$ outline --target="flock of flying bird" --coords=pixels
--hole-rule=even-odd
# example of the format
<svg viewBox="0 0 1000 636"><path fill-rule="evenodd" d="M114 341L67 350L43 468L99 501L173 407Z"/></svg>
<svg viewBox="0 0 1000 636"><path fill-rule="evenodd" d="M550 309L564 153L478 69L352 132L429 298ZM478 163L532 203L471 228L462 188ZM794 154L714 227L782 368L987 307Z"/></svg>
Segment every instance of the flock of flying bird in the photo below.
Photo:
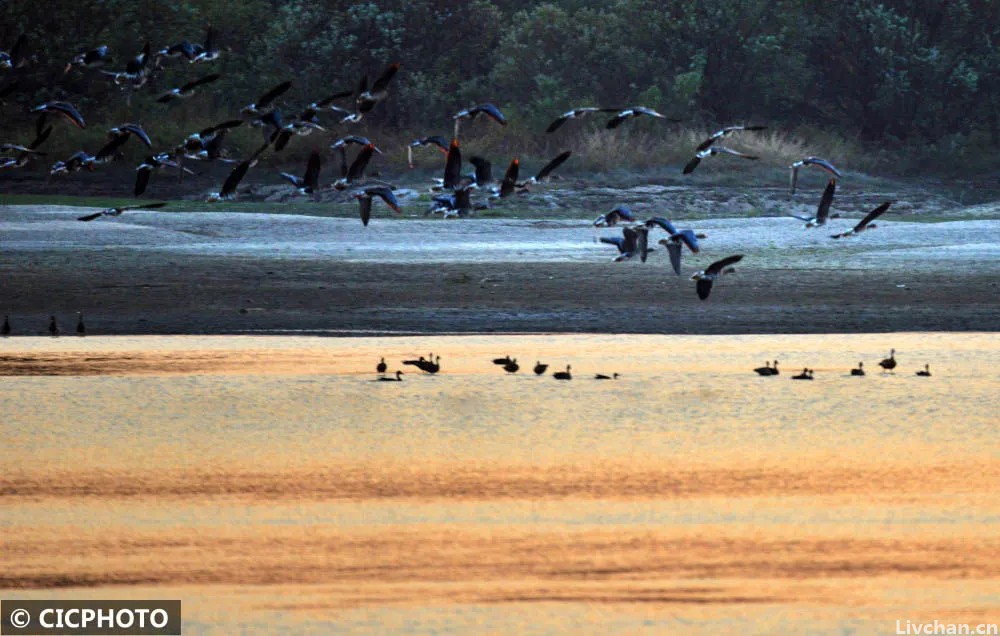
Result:
<svg viewBox="0 0 1000 636"><path fill-rule="evenodd" d="M134 196L145 194L155 173L167 169L176 171L178 180L193 172L185 163L195 161L236 163L218 191L210 194L207 201L234 200L241 182L266 151L281 152L293 138L327 130L319 117L333 114L341 125L359 122L389 96L389 87L401 65L393 62L370 85L365 74L355 89L338 91L307 104L290 117L283 116L278 102L292 86L291 80L276 85L239 111L238 116L196 131L168 149L149 154L136 169ZM561 152L533 176L521 180L519 158L512 158L501 180L494 180L491 162L477 155L468 158L475 171L463 175L459 135L461 123L482 116L504 127L508 122L496 104L484 103L458 111L451 118L455 127L451 139L434 135L414 140L407 148L411 168L416 148L434 147L444 154L443 175L431 189L435 194L426 215L465 216L508 197L529 192L529 186L553 179L553 172L571 157L572 151ZM214 29L210 25L202 45L185 40L155 51L148 41L136 56L127 59L123 70L111 71L101 68L111 60L108 47L103 45L78 52L65 66L64 73L96 71L126 92L128 101L173 59L193 65L209 64L221 56ZM617 247L617 263L638 256L644 263L651 250L649 233L660 227L667 235L657 242L665 248L674 273L681 275L681 255L685 248L696 255L705 236L688 229L677 229L669 219L657 216L641 220L626 206L619 206L594 220L594 228L623 225L621 236L602 236L599 241ZM367 137L348 134L329 146L339 158L339 176L328 188L353 191L363 226L369 224L375 198L399 215L402 211L393 185L364 175L372 159L383 152ZM53 133L52 120L62 120L81 129L87 127L82 113L69 101L48 101L29 109L35 120L33 140L26 145L8 142L1 145L0 169L22 167L45 153L39 149ZM154 142L143 126L129 121L109 129L106 143L94 154L82 150L52 165L50 175L65 175L124 158L122 148L133 138L151 151ZM595 113L610 115L605 127L612 130L637 117L676 121L645 106L624 107L579 107L559 115L545 131L552 134L568 122ZM832 174L813 217L798 217L808 228L824 226L829 218L839 172L828 160L809 156L789 166L793 196L801 169L815 167ZM758 157L720 145L719 140L738 134L765 130L761 125L735 125L720 129L698 145L682 172L688 175L709 157L728 156L755 161ZM223 147L229 132L244 125L262 130L262 144L241 162L227 158ZM692 274L699 299L707 300L716 279L731 272L744 255L737 254L725 257ZM320 191L321 152L313 150L302 175L279 173L301 195L311 195ZM211 72L157 95L156 101L166 106L189 98L222 76ZM16 71L32 64L23 34L9 51L0 51L0 69ZM167 205L161 201L111 208L79 217L80 222L118 216L127 210L155 210ZM876 227L873 221L890 207L891 201L876 207L850 230L831 236L842 239ZM18 89L17 78L0 88L0 99ZM348 162L348 147L359 147L354 159ZM473 202L473 192L486 192L486 199Z"/></svg>

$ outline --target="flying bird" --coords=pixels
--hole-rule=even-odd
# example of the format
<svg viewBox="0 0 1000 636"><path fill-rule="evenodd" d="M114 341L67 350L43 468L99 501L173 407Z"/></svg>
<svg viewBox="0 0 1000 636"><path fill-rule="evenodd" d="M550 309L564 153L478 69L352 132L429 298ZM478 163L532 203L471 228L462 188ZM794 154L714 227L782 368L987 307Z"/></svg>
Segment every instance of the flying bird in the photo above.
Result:
<svg viewBox="0 0 1000 636"><path fill-rule="evenodd" d="M359 212L361 220L364 226L367 226L371 217L372 201L375 197L381 198L386 204L398 214L402 212L391 186L371 186L355 194L354 197L359 201Z"/></svg>
<svg viewBox="0 0 1000 636"><path fill-rule="evenodd" d="M645 221L645 227L650 228L658 226L668 233L668 238L657 241L667 249L670 262L675 274L680 275L682 248L685 244L692 253L697 254L700 250L698 240L707 237L703 234L699 234L689 229L679 230L668 220L662 217L654 217Z"/></svg>
<svg viewBox="0 0 1000 636"><path fill-rule="evenodd" d="M313 151L310 155L304 176L300 177L289 173L280 172L280 176L297 188L300 194L311 194L319 189L318 181L321 164L320 155L318 151Z"/></svg>
<svg viewBox="0 0 1000 636"><path fill-rule="evenodd" d="M614 237L600 237L600 242L613 245L618 249L619 254L613 258L613 262L619 262L630 259L639 252L639 232L635 229L625 226L623 229L622 236Z"/></svg>
<svg viewBox="0 0 1000 636"><path fill-rule="evenodd" d="M218 73L214 73L187 83L178 88L174 88L162 94L156 101L160 103L168 103L176 99L180 99L187 98L193 95L197 87L216 81L222 76Z"/></svg>
<svg viewBox="0 0 1000 636"><path fill-rule="evenodd" d="M731 273L735 271L731 266L742 260L743 255L733 255L712 263L709 267L692 275L691 279L696 281L696 290L698 297L702 300L707 299L711 291L715 279L727 273Z"/></svg>
<svg viewBox="0 0 1000 636"><path fill-rule="evenodd" d="M64 74L68 72L73 68L97 68L104 65L108 59L108 46L102 45L93 49L81 52L72 58L67 64L64 70Z"/></svg>
<svg viewBox="0 0 1000 636"><path fill-rule="evenodd" d="M54 127L50 125L45 128L26 148L17 144L3 144L2 151L13 151L19 153L14 157L6 157L0 158L0 169L9 168L17 168L25 166L33 157L46 154L36 150L48 139Z"/></svg>
<svg viewBox="0 0 1000 636"><path fill-rule="evenodd" d="M723 128L713 133L696 147L696 152L700 152L705 150L712 146L718 140L729 136L737 132L750 131L757 131L766 130L767 126L751 125L747 126L739 125Z"/></svg>
<svg viewBox="0 0 1000 636"><path fill-rule="evenodd" d="M454 136L459 137L460 123L465 120L473 120L480 114L484 114L491 119L503 126L507 125L506 119L498 107L491 103L483 103L460 111L453 116L454 123Z"/></svg>
<svg viewBox="0 0 1000 636"><path fill-rule="evenodd" d="M597 217L593 223L594 227L613 227L622 221L635 222L636 218L628 206L624 205L618 205L610 211Z"/></svg>
<svg viewBox="0 0 1000 636"><path fill-rule="evenodd" d="M591 113L600 112L609 112L618 113L623 110L619 108L585 107L581 107L570 110L564 113L554 120L547 128L545 132L550 133L554 132L571 119L577 119Z"/></svg>
<svg viewBox="0 0 1000 636"><path fill-rule="evenodd" d="M410 168L414 168L413 153L414 148L430 145L436 146L442 153L447 154L449 143L447 139L442 136L430 136L412 141L408 146L408 164Z"/></svg>
<svg viewBox="0 0 1000 636"><path fill-rule="evenodd" d="M134 210L157 209L162 208L168 204L165 202L149 203L136 205L108 208L94 213L79 217L77 220L87 222L94 220L103 216L115 217L120 215L125 211Z"/></svg>
<svg viewBox="0 0 1000 636"><path fill-rule="evenodd" d="M105 163L113 160L122 146L127 142L130 137L135 137L140 141L148 148L152 147L151 141L147 133L141 126L131 123L127 123L110 129L108 133L108 137L109 141L101 148L95 156L98 163Z"/></svg>
<svg viewBox="0 0 1000 636"><path fill-rule="evenodd" d="M348 184L352 183L362 178L365 170L376 150L374 143L369 143L363 147L349 167L346 174L336 181L332 186L338 190L342 190L346 188Z"/></svg>
<svg viewBox="0 0 1000 636"><path fill-rule="evenodd" d="M828 172L839 179L842 175L831 163L824 159L811 156L796 162L789 166L790 172L790 186L791 194L794 195L796 190L799 169L811 166L815 166Z"/></svg>
<svg viewBox="0 0 1000 636"><path fill-rule="evenodd" d="M619 111L612 119L607 122L606 129L614 129L629 119L641 116L647 116L658 119L667 119L674 122L681 121L676 119L670 118L650 108L642 106L634 106Z"/></svg>
<svg viewBox="0 0 1000 636"><path fill-rule="evenodd" d="M703 159L720 154L726 154L750 160L757 160L759 157L740 152L723 146L712 146L702 150L698 151L692 159L687 163L683 169L683 174L689 174L693 172Z"/></svg>
<svg viewBox="0 0 1000 636"><path fill-rule="evenodd" d="M76 172L84 168L93 171L93 167L96 162L96 158L85 151L81 150L73 154L67 159L63 161L58 161L50 168L50 175L66 175L73 172Z"/></svg>
<svg viewBox="0 0 1000 636"><path fill-rule="evenodd" d="M178 164L172 159L169 153L164 152L146 157L142 163L136 168L136 180L134 188L134 196L141 196L147 188L152 174L154 170L168 168L180 168ZM192 175L191 171L184 169Z"/></svg>
<svg viewBox="0 0 1000 636"><path fill-rule="evenodd" d="M245 119L257 118L272 112L275 110L274 101L288 90L292 86L292 81L285 81L272 88L254 102L242 108L240 112Z"/></svg>
<svg viewBox="0 0 1000 636"><path fill-rule="evenodd" d="M789 215L805 222L805 228L809 228L823 226L831 216L830 211L836 188L836 179L831 178L823 193L815 216L811 217L807 217L799 215ZM832 218L837 218L840 214L835 214Z"/></svg>
<svg viewBox="0 0 1000 636"><path fill-rule="evenodd" d="M9 51L0 50L0 70L15 70L26 66L29 60L26 54L26 36L22 33L15 42Z"/></svg>
<svg viewBox="0 0 1000 636"><path fill-rule="evenodd" d="M228 176L219 192L209 195L207 202L229 201L235 198L236 190L238 186L250 168L256 165L260 157L270 144L266 143L259 148L247 159L237 165Z"/></svg>
<svg viewBox="0 0 1000 636"><path fill-rule="evenodd" d="M30 113L39 115L36 125L36 133L40 133L44 128L47 117L51 115L58 115L64 118L71 123L81 129L86 129L86 124L78 109L72 104L68 102L56 101L43 103L31 109Z"/></svg>
<svg viewBox="0 0 1000 636"><path fill-rule="evenodd" d="M399 63L392 63L383 72L381 76L372 84L371 89L367 88L367 75L362 80L359 89L356 101L357 115L357 120L360 120L360 116L369 112L381 101L385 99L388 95L388 85L401 66Z"/></svg>
<svg viewBox="0 0 1000 636"><path fill-rule="evenodd" d="M877 228L877 225L872 222L887 211L893 202L889 201L881 204L870 212L859 222L851 229L845 232L839 234L831 235L832 238L837 239L852 236L868 230Z"/></svg>

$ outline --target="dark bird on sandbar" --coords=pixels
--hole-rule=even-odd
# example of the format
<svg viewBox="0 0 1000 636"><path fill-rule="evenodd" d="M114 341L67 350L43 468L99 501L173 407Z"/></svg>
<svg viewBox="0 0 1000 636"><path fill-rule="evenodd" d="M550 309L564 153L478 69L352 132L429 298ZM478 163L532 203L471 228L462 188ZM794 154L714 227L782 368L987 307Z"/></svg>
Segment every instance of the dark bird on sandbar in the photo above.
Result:
<svg viewBox="0 0 1000 636"><path fill-rule="evenodd" d="M50 317L48 329L48 333L53 337L57 337L59 334L59 329L54 315Z"/></svg>
<svg viewBox="0 0 1000 636"><path fill-rule="evenodd" d="M693 158L687 163L683 169L683 174L690 174L696 169L702 160L708 157L724 154L738 157L749 160L758 160L758 156L748 154L725 147L721 146L713 146L697 152Z"/></svg>
<svg viewBox="0 0 1000 636"><path fill-rule="evenodd" d="M235 199L236 191L238 186L250 168L255 166L263 153L270 145L266 143L259 148L247 159L235 166L224 182L219 192L211 194L207 199L208 202L226 201Z"/></svg>
<svg viewBox="0 0 1000 636"><path fill-rule="evenodd" d="M276 107L274 103L276 99L290 89L292 81L285 81L270 89L254 102L242 108L240 114L246 119L258 118L274 111Z"/></svg>
<svg viewBox="0 0 1000 636"><path fill-rule="evenodd" d="M642 106L633 106L619 111L612 119L607 122L606 129L612 129L616 128L629 119L642 116L646 116L658 119L667 119L673 122L677 122L681 120L670 118L650 108Z"/></svg>
<svg viewBox="0 0 1000 636"><path fill-rule="evenodd" d="M840 178L842 175L831 163L824 159L811 156L794 163L789 166L790 172L790 186L791 194L794 195L796 190L799 170L806 167L815 166L828 172L835 177Z"/></svg>
<svg viewBox="0 0 1000 636"><path fill-rule="evenodd" d="M698 297L702 300L707 299L711 291L715 280L722 275L736 272L731 266L742 260L743 255L733 255L712 263L706 270L697 272L691 276L692 280L696 281L696 290Z"/></svg>
<svg viewBox="0 0 1000 636"><path fill-rule="evenodd" d="M533 370L536 375L543 375L546 371L548 367L548 364L543 364L536 360L536 364L533 369Z"/></svg>
<svg viewBox="0 0 1000 636"><path fill-rule="evenodd" d="M600 242L603 243L613 245L618 249L619 254L613 258L613 262L621 262L630 259L634 256L639 253L639 232L635 229L625 226L622 231L622 236L610 237L600 237Z"/></svg>
<svg viewBox="0 0 1000 636"><path fill-rule="evenodd" d="M454 125L454 137L459 137L460 123L465 120L474 120L479 114L484 114L502 126L507 126L506 118L497 106L491 103L483 103L464 109L453 115Z"/></svg>
<svg viewBox="0 0 1000 636"><path fill-rule="evenodd" d="M775 359L773 367L772 367L770 362L766 362L764 367L759 367L754 369L754 372L761 376L770 376L779 374L778 369L778 361Z"/></svg>
<svg viewBox="0 0 1000 636"><path fill-rule="evenodd" d="M9 51L0 50L0 70L14 70L25 67L31 59L27 55L26 36L22 33L17 39Z"/></svg>
<svg viewBox="0 0 1000 636"><path fill-rule="evenodd" d="M77 108L69 102L57 101L43 103L30 110L32 114L39 114L36 124L36 133L40 133L45 127L45 123L48 117L53 115L57 115L62 117L80 129L86 129L86 124L84 119Z"/></svg>
<svg viewBox="0 0 1000 636"><path fill-rule="evenodd" d="M930 371L929 370L929 364L925 364L925 368L921 371L917 371L916 374L917 376L926 377L930 377L931 375Z"/></svg>
<svg viewBox="0 0 1000 636"><path fill-rule="evenodd" d="M64 69L64 74L75 68L98 68L102 66L107 62L109 47L105 44L92 49L80 52L69 61Z"/></svg>
<svg viewBox="0 0 1000 636"><path fill-rule="evenodd" d="M566 112L561 115L552 122L547 128L545 132L550 133L555 131L568 121L572 119L578 119L588 114L597 112L618 113L624 109L618 108L586 107L579 107Z"/></svg>
<svg viewBox="0 0 1000 636"><path fill-rule="evenodd" d="M358 91L358 96L356 100L356 119L351 118L347 121L359 121L362 115L366 114L373 110L376 105L388 97L388 87L390 82L400 68L400 63L394 63L389 65L375 81L369 89L367 86L367 75L362 78Z"/></svg>
<svg viewBox="0 0 1000 636"><path fill-rule="evenodd" d="M892 372L895 367L896 367L897 363L894 356L895 350L891 348L890 356L884 359L879 362L879 366L883 368L883 372Z"/></svg>
<svg viewBox="0 0 1000 636"><path fill-rule="evenodd" d="M593 222L593 226L598 227L611 227L615 226L622 221L635 222L636 218L628 206L624 205L618 205L610 211L601 215Z"/></svg>
<svg viewBox="0 0 1000 636"><path fill-rule="evenodd" d="M887 211L893 202L889 201L881 204L870 212L850 230L839 234L831 235L831 238L837 239L856 235L868 230L877 228L877 225L872 222Z"/></svg>
<svg viewBox="0 0 1000 636"><path fill-rule="evenodd" d="M87 222L92 221L103 216L115 217L120 216L123 212L131 210L140 210L159 209L164 207L168 204L165 202L156 202L150 203L108 208L94 213L78 217L77 220Z"/></svg>
<svg viewBox="0 0 1000 636"><path fill-rule="evenodd" d="M402 211L394 192L390 186L379 185L381 186L372 186L354 194L359 203L359 215L364 226L367 226L371 217L372 203L374 197L382 199L394 212L401 215Z"/></svg>
<svg viewBox="0 0 1000 636"><path fill-rule="evenodd" d="M86 332L86 328L84 323L83 316L82 312L77 312L78 321L76 327L76 332L78 336L85 336Z"/></svg>
<svg viewBox="0 0 1000 636"><path fill-rule="evenodd" d="M859 361L858 367L851 369L850 374L852 376L865 376L865 372L863 368L863 362Z"/></svg>
<svg viewBox="0 0 1000 636"><path fill-rule="evenodd" d="M669 220L662 217L653 217L643 222L647 228L658 226L668 233L668 238L659 240L658 243L664 246L667 250L670 262L675 274L680 275L682 248L685 244L694 255L700 252L698 240L706 238L705 234L697 233L690 229L678 230Z"/></svg>
<svg viewBox="0 0 1000 636"><path fill-rule="evenodd" d="M313 151L309 157L304 175L301 177L289 173L281 172L280 176L297 188L299 194L311 194L319 190L319 175L321 167L321 160L319 151Z"/></svg>
<svg viewBox="0 0 1000 636"><path fill-rule="evenodd" d="M147 133L140 125L131 123L127 123L111 128L108 132L108 142L96 153L95 157L98 163L105 163L114 160L119 154L120 148L127 142L130 137L135 137L148 148L152 147L151 141Z"/></svg>
<svg viewBox="0 0 1000 636"><path fill-rule="evenodd" d="M723 128L713 133L696 147L696 152L700 152L705 150L712 146L718 140L729 136L737 132L750 131L757 131L766 130L767 126L751 125L746 126L742 125L737 125Z"/></svg>
<svg viewBox="0 0 1000 636"><path fill-rule="evenodd" d="M381 374L385 373L387 369L387 365L385 361L384 357L382 357L376 367L376 371Z"/></svg>
<svg viewBox="0 0 1000 636"><path fill-rule="evenodd" d="M553 377L558 380L572 380L571 370L571 366L568 364L565 371L554 372Z"/></svg>
<svg viewBox="0 0 1000 636"><path fill-rule="evenodd" d="M836 179L831 178L823 193L819 204L815 216L811 217L807 217L799 215L789 215L805 222L805 228L819 227L825 225L829 218L838 218L840 214L835 214L831 217L830 210L834 197L836 188Z"/></svg>
<svg viewBox="0 0 1000 636"><path fill-rule="evenodd" d="M222 76L218 73L213 73L185 84L180 87L170 89L155 100L160 103L168 103L176 99L182 99L190 97L194 94L197 87L216 81Z"/></svg>

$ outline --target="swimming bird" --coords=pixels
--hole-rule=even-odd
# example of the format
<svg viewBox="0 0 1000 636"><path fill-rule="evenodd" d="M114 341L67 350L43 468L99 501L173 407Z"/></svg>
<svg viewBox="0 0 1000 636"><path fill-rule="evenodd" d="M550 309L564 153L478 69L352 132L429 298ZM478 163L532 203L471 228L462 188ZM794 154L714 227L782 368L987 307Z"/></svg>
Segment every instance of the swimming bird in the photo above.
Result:
<svg viewBox="0 0 1000 636"><path fill-rule="evenodd" d="M925 364L925 366L924 370L918 371L916 373L917 376L926 377L930 377L931 375L930 371L929 370L929 364Z"/></svg>
<svg viewBox="0 0 1000 636"><path fill-rule="evenodd" d="M838 178L842 176L840 172L829 162L822 158L810 156L794 163L789 166L790 171L790 186L791 194L794 195L796 190L799 169L810 166L815 166L828 172Z"/></svg>
<svg viewBox="0 0 1000 636"><path fill-rule="evenodd" d="M281 172L280 176L297 188L300 194L311 194L319 189L318 183L321 164L320 155L318 151L313 151L308 160L304 176L300 177L289 173Z"/></svg>
<svg viewBox="0 0 1000 636"><path fill-rule="evenodd" d="M404 361L402 364L416 366L423 371L430 374L436 374L440 369L440 355L435 358L431 355L431 359L425 359L421 357L417 361L412 360Z"/></svg>
<svg viewBox="0 0 1000 636"><path fill-rule="evenodd" d="M600 112L611 112L618 113L624 109L618 108L586 107L581 107L570 110L564 113L554 120L547 128L545 132L550 133L554 132L570 119L577 119L591 113Z"/></svg>
<svg viewBox="0 0 1000 636"><path fill-rule="evenodd" d="M388 66L372 85L370 89L367 88L367 76L363 77L356 102L357 114L357 120L360 121L360 116L369 112L381 101L385 99L388 95L388 85L401 66L399 63L393 63Z"/></svg>
<svg viewBox="0 0 1000 636"><path fill-rule="evenodd" d="M387 365L385 361L384 357L382 357L377 365L376 370L378 373L383 374L387 371Z"/></svg>
<svg viewBox="0 0 1000 636"><path fill-rule="evenodd" d="M448 140L442 136L430 136L414 140L409 144L407 149L408 155L408 164L410 168L415 167L413 159L413 149L419 147L430 145L437 147L442 153L447 154L449 146Z"/></svg>
<svg viewBox="0 0 1000 636"><path fill-rule="evenodd" d="M622 221L635 222L636 218L628 206L624 205L618 205L610 211L597 217L593 223L594 227L613 227Z"/></svg>
<svg viewBox="0 0 1000 636"><path fill-rule="evenodd" d="M863 362L859 362L858 368L851 369L850 376L865 376L865 372L863 369Z"/></svg>
<svg viewBox="0 0 1000 636"><path fill-rule="evenodd" d="M54 115L58 115L64 118L71 123L81 129L85 129L86 125L84 120L78 109L72 104L68 102L57 101L43 103L31 109L30 113L34 114L38 113L39 117L36 123L36 133L40 133L44 129L47 116Z"/></svg>
<svg viewBox="0 0 1000 636"><path fill-rule="evenodd" d="M228 176L219 192L211 194L207 199L208 202L228 201L235 198L236 190L238 186L250 168L256 165L260 157L270 145L266 143L259 148L247 159L237 165Z"/></svg>
<svg viewBox="0 0 1000 636"><path fill-rule="evenodd" d="M797 375L791 376L791 379L796 380L813 380L813 374L812 370L808 369L804 369L801 373Z"/></svg>
<svg viewBox="0 0 1000 636"><path fill-rule="evenodd" d="M156 101L160 103L168 103L175 99L181 99L191 97L194 93L197 87L216 81L222 76L218 73L214 73L192 81L187 83L177 88L173 88L159 96Z"/></svg>
<svg viewBox="0 0 1000 636"><path fill-rule="evenodd" d="M517 362L516 358L509 361L503 365L504 370L508 373L512 374L517 372L520 368Z"/></svg>
<svg viewBox="0 0 1000 636"><path fill-rule="evenodd" d="M777 370L777 361L775 361L773 368L770 363L771 362L766 362L764 367L759 367L754 369L754 372L761 376L767 376L778 375Z"/></svg>
<svg viewBox="0 0 1000 636"><path fill-rule="evenodd" d="M871 223L889 209L893 202L889 201L881 204L870 212L850 230L839 234L831 235L831 238L838 239L844 237L852 236L868 230L877 228L877 224Z"/></svg>
<svg viewBox="0 0 1000 636"><path fill-rule="evenodd" d="M85 336L86 332L86 328L84 323L83 316L82 312L77 311L78 321L76 327L76 332L78 336Z"/></svg>
<svg viewBox="0 0 1000 636"><path fill-rule="evenodd" d="M571 366L568 364L565 371L554 372L553 377L558 380L572 380L571 371Z"/></svg>
<svg viewBox="0 0 1000 636"><path fill-rule="evenodd" d="M69 61L64 69L64 73L68 72L73 68L97 68L104 65L108 59L108 53L109 47L105 44L92 49L80 52Z"/></svg>
<svg viewBox="0 0 1000 636"><path fill-rule="evenodd" d="M807 217L799 215L789 215L805 222L805 228L819 227L825 225L829 218L838 218L839 214L830 215L830 211L836 188L836 179L831 178L828 183L824 191L817 209L816 215L812 217Z"/></svg>
<svg viewBox="0 0 1000 636"><path fill-rule="evenodd" d="M612 379L616 380L621 376L616 372L610 376L602 374L596 374L594 379L599 380L612 380Z"/></svg>
<svg viewBox="0 0 1000 636"><path fill-rule="evenodd" d="M533 369L533 370L536 375L543 375L546 371L548 367L548 364L543 364L536 360L536 364Z"/></svg>
<svg viewBox="0 0 1000 636"><path fill-rule="evenodd" d="M0 70L15 70L26 66L29 60L26 54L26 36L22 33L15 42L9 51L0 50Z"/></svg>
<svg viewBox="0 0 1000 636"><path fill-rule="evenodd" d="M888 358L884 359L879 362L879 366L883 368L883 373L888 371L889 372L893 371L897 364L894 355L895 350L891 349L890 355Z"/></svg>
<svg viewBox="0 0 1000 636"><path fill-rule="evenodd" d="M6 337L11 334L11 326L9 322L9 316L5 315L3 323L0 327L0 336Z"/></svg>
<svg viewBox="0 0 1000 636"><path fill-rule="evenodd" d="M671 121L680 121L668 117L650 108L642 106L633 106L619 111L612 119L607 122L606 129L615 129L628 119L643 116L647 116L659 119L671 119Z"/></svg>
<svg viewBox="0 0 1000 636"><path fill-rule="evenodd" d="M364 226L368 225L371 216L372 202L373 198L377 197L381 199L394 211L400 215L402 211L391 187L387 186L371 186L353 195L359 201L359 211L360 217Z"/></svg>
<svg viewBox="0 0 1000 636"><path fill-rule="evenodd" d="M618 249L619 254L613 258L613 262L620 262L630 259L638 253L639 249L638 243L639 233L634 229L627 226L623 228L622 236L618 237L600 237L600 242L613 245Z"/></svg>
<svg viewBox="0 0 1000 636"><path fill-rule="evenodd" d="M725 127L713 133L696 147L696 152L700 152L705 150L712 146L718 140L729 136L737 132L766 130L767 126L751 125L746 126L742 125L731 126Z"/></svg>
<svg viewBox="0 0 1000 636"><path fill-rule="evenodd" d="M249 119L258 118L269 113L274 112L275 108L274 101L288 90L292 86L292 81L285 81L270 89L254 102L242 108L240 112L241 116L245 119Z"/></svg>
<svg viewBox="0 0 1000 636"><path fill-rule="evenodd" d="M127 123L111 128L108 132L108 141L106 145L99 150L95 156L97 163L105 163L113 160L118 154L119 149L133 136L139 140L148 148L152 147L151 141L147 133L141 126L131 123Z"/></svg>
<svg viewBox="0 0 1000 636"><path fill-rule="evenodd" d="M698 151L692 159L687 163L683 169L683 174L689 174L693 172L703 159L720 154L726 154L750 160L757 160L759 157L740 152L723 146L711 146L711 147Z"/></svg>
<svg viewBox="0 0 1000 636"><path fill-rule="evenodd" d="M498 107L491 103L483 103L464 109L453 115L454 125L454 138L459 136L460 123L465 120L473 120L480 114L484 114L502 126L506 126L507 122L505 117Z"/></svg>
<svg viewBox="0 0 1000 636"><path fill-rule="evenodd" d="M401 382L402 378L403 372L399 370L397 370L394 377L388 377L384 376L377 378L376 382L377 381L388 382Z"/></svg>
<svg viewBox="0 0 1000 636"><path fill-rule="evenodd" d="M50 320L48 328L49 335L56 338L59 334L59 329L56 320L55 315L50 316Z"/></svg>
<svg viewBox="0 0 1000 636"><path fill-rule="evenodd" d="M134 210L157 209L165 207L168 204L165 202L156 202L136 205L115 207L109 208L90 214L82 216L77 218L78 221L88 222L104 216L116 217L120 215L125 211Z"/></svg>
<svg viewBox="0 0 1000 636"><path fill-rule="evenodd" d="M75 153L65 160L55 162L50 169L50 175L66 175L80 170L85 168L93 172L93 167L96 162L96 158L85 151L82 150Z"/></svg>
<svg viewBox="0 0 1000 636"><path fill-rule="evenodd" d="M696 281L696 290L698 297L702 300L707 299L711 291L715 279L724 274L731 273L736 271L730 266L742 260L743 255L733 255L712 263L708 268L692 275L691 279Z"/></svg>

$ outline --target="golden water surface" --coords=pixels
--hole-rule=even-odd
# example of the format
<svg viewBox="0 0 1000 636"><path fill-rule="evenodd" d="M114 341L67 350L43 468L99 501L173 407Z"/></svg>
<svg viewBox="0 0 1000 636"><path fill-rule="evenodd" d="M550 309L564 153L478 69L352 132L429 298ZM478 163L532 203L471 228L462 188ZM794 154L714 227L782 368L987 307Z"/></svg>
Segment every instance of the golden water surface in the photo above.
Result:
<svg viewBox="0 0 1000 636"><path fill-rule="evenodd" d="M897 621L1000 622L1000 356L996 334L809 335L805 336L483 336L388 338L200 337L15 338L0 340L0 598L181 598L186 633L282 632L345 633L895 633ZM400 361L432 353L442 356L442 374L430 377ZM382 357L405 374L401 383L375 382L374 364ZM511 354L522 371L509 377L489 360ZM877 363L894 347L899 364L894 375L880 374ZM776 358L783 374L760 379L751 370ZM788 379L804 366L816 370L812 383ZM573 381L555 381L550 374L572 364ZM537 358L551 365L542 378L530 372ZM597 373L621 373L619 380L596 382ZM867 377L848 376L864 360ZM932 378L914 375L929 362Z"/></svg>

